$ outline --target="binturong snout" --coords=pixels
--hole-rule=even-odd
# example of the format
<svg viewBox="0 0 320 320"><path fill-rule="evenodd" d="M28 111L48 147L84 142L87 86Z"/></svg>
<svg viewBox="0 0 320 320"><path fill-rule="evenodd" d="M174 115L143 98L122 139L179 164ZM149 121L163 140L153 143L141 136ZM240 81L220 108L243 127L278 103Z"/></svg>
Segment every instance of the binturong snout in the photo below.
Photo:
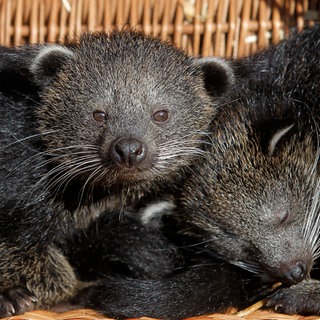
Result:
<svg viewBox="0 0 320 320"><path fill-rule="evenodd" d="M296 284L308 278L311 270L313 266L313 260L312 253L305 248L303 250L296 242L296 249L300 249L298 251L294 250L290 255L290 249L286 247L287 255L283 255L282 259L267 259L262 265L264 272L272 279L280 282L288 286ZM273 258L280 257L280 255L275 254ZM300 254L297 253L300 251ZM284 254L284 252L281 253Z"/></svg>
<svg viewBox="0 0 320 320"><path fill-rule="evenodd" d="M290 285L296 284L308 277L309 273L309 269L306 261L297 261L297 262L293 262L288 264L284 264L280 266L280 271L283 276L279 279L283 284Z"/></svg>
<svg viewBox="0 0 320 320"><path fill-rule="evenodd" d="M139 139L134 137L121 137L113 142L110 147L110 153L112 158L117 164L125 166L129 168L134 166L144 161L146 157L147 153L147 148L145 144Z"/></svg>

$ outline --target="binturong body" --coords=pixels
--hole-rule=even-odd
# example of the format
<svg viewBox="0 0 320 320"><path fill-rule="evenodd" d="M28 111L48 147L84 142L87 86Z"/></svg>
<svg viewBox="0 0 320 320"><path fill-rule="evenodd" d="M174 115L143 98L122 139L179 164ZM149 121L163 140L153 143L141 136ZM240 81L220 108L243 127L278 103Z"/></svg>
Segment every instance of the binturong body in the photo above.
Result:
<svg viewBox="0 0 320 320"><path fill-rule="evenodd" d="M122 30L107 34L88 34L81 36L78 43L66 45L39 45L11 49L1 48L0 81L0 122L1 138L0 177L2 182L0 192L0 317L17 314L33 308L47 306L71 296L83 285L77 280L73 270L56 244L62 248L77 231L84 228L103 212L113 209L121 211L126 205L133 205L136 200L150 193L157 193L164 184L166 189L183 179L184 171L195 159L203 154L202 143L205 139L210 121L215 114L218 101L214 99L224 93L232 81L232 72L227 63L216 59L203 61L188 57L181 51L159 40L131 31ZM210 85L204 85L208 77Z"/></svg>
<svg viewBox="0 0 320 320"><path fill-rule="evenodd" d="M147 287L145 280L140 283L139 300L130 311L139 315L137 308L149 311L148 315L172 319L195 315L202 312L219 311L221 307L245 305L257 297L258 288L279 281L284 285L267 298L267 306L286 313L320 314L320 281L308 279L319 254L319 200L320 182L319 167L320 37L320 25L293 36L277 46L254 56L234 62L237 81L233 92L211 123L211 143L207 144L205 160L194 167L192 173L181 188L181 193L176 202L159 203L159 208L167 206L167 210L145 210L141 222L162 231L162 236L169 237L168 252L172 253L172 246L178 250L177 257L187 262L191 251L196 252L197 269L191 264L172 261L177 264L170 275L160 275L160 280ZM105 285L85 292L80 296L81 305L93 307L108 313L114 306ZM122 295L122 305L130 306L130 291ZM151 307L147 298L155 294L160 302ZM135 262L129 254L124 260L132 270ZM249 275L232 269L233 265L249 271ZM132 296L136 296L138 281L134 281ZM146 263L146 274L154 275L149 269L151 264ZM186 284L193 286L194 291L184 290ZM126 251L126 242L122 237L119 241ZM158 248L159 258L166 253ZM136 268L141 273L141 259ZM250 281L254 282L255 286L249 287ZM151 249L142 246L141 251ZM161 314L161 301L164 307ZM245 70L249 70L245 79Z"/></svg>

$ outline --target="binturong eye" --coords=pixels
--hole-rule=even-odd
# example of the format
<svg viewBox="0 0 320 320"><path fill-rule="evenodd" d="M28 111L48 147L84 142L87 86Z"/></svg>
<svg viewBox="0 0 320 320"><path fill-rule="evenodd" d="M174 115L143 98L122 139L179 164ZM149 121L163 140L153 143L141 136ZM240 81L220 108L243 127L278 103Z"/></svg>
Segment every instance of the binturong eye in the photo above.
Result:
<svg viewBox="0 0 320 320"><path fill-rule="evenodd" d="M290 213L289 209L285 208L281 209L280 209L275 212L275 213L279 220L281 224L282 224L288 220L290 215Z"/></svg>
<svg viewBox="0 0 320 320"><path fill-rule="evenodd" d="M167 122L167 121L169 118L169 112L166 110L159 110L155 112L154 112L152 116L153 121L156 123L163 123Z"/></svg>
<svg viewBox="0 0 320 320"><path fill-rule="evenodd" d="M93 112L93 119L97 122L101 123L105 121L107 117L105 112L103 111L97 110Z"/></svg>

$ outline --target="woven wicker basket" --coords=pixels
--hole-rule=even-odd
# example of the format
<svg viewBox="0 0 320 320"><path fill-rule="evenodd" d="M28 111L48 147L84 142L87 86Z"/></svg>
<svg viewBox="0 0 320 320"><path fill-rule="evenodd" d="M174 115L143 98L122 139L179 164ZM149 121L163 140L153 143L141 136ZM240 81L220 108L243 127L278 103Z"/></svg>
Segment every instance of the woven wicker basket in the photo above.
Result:
<svg viewBox="0 0 320 320"><path fill-rule="evenodd" d="M128 25L170 41L182 48L190 55L237 57L250 54L271 44L275 44L288 35L291 28L296 27L300 30L307 25L311 25L320 20L320 0L314 0L204 0L27 0L0 0L0 44L8 46L43 42L62 43L67 39L76 39L82 31L107 31L111 28ZM25 319L32 320L87 320L110 319L90 310L77 310L61 314L44 311L35 311L6 319L19 320ZM283 315L267 311L256 310L242 316L241 319L287 320L316 319L320 320L320 317L307 317ZM210 316L196 317L192 320L237 320L239 316L232 314L215 314ZM151 318L139 318L147 320Z"/></svg>
<svg viewBox="0 0 320 320"><path fill-rule="evenodd" d="M191 55L241 56L248 54L265 47L272 43L276 43L287 35L292 27L302 28L320 20L320 11L319 0L181 0L14 0L0 0L0 44L7 45L18 45L27 42L35 43L40 42L56 42L63 43L66 38L73 39L86 30L108 31L111 27L129 25L175 43L175 45L184 49Z"/></svg>

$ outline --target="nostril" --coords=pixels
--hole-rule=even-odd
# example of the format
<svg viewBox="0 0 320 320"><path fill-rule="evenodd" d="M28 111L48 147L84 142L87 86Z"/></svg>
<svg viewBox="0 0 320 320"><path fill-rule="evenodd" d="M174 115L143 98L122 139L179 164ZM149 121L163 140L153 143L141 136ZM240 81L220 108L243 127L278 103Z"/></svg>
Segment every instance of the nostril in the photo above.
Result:
<svg viewBox="0 0 320 320"><path fill-rule="evenodd" d="M112 154L115 161L119 163L121 163L125 157L126 152L129 152L125 150L120 144L116 144L113 149L113 150Z"/></svg>
<svg viewBox="0 0 320 320"><path fill-rule="evenodd" d="M129 152L131 156L140 156L142 155L144 150L144 146L140 141L136 140L131 140L129 143Z"/></svg>
<svg viewBox="0 0 320 320"><path fill-rule="evenodd" d="M146 155L146 149L145 145L138 140L131 140L129 143L129 164L132 165L139 163L145 159Z"/></svg>

